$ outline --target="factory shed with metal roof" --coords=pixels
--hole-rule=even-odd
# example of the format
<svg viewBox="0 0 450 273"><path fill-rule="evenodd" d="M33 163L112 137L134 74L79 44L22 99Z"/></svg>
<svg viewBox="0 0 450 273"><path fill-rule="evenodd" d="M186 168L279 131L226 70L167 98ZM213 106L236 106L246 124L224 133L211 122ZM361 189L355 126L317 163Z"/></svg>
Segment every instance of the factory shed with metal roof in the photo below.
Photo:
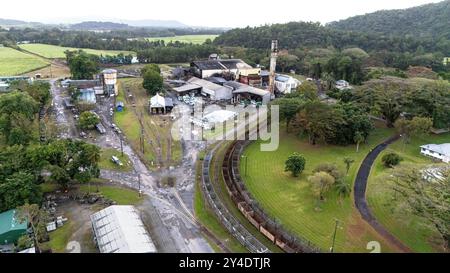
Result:
<svg viewBox="0 0 450 273"><path fill-rule="evenodd" d="M27 221L20 223L17 218L17 214L16 210L10 210L0 214L0 245L4 245L16 243L19 238L26 233L28 225Z"/></svg>
<svg viewBox="0 0 450 273"><path fill-rule="evenodd" d="M96 242L101 253L155 253L156 249L154 244L146 230L144 225L136 209L132 206L119 206L115 205L102 210L92 215L91 216L91 220Z"/></svg>

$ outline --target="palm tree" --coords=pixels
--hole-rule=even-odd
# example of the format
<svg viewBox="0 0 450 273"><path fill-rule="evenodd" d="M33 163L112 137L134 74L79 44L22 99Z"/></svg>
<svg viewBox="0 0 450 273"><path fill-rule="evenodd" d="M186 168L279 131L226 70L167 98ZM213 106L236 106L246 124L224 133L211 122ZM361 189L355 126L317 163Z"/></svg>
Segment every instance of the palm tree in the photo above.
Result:
<svg viewBox="0 0 450 273"><path fill-rule="evenodd" d="M346 175L348 175L351 164L352 164L356 161L354 159L347 157L345 159L344 157L344 162L346 165Z"/></svg>
<svg viewBox="0 0 450 273"><path fill-rule="evenodd" d="M349 196L352 190L350 184L346 182L345 181L344 179L340 179L336 181L335 185L335 189L340 197L340 198L344 198Z"/></svg>
<svg viewBox="0 0 450 273"><path fill-rule="evenodd" d="M357 145L356 153L357 152L359 152L359 147L360 143L364 141L364 137L362 133L358 131L357 131L354 136L354 140Z"/></svg>

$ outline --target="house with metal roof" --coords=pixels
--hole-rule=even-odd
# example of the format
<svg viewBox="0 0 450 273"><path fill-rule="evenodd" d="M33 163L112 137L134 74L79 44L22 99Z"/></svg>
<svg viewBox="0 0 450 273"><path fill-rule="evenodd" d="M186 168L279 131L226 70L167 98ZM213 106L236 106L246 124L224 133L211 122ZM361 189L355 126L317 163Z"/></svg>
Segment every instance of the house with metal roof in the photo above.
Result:
<svg viewBox="0 0 450 273"><path fill-rule="evenodd" d="M450 163L450 143L447 143L443 144L439 144L441 145L433 144L429 144L421 146L421 154L446 163Z"/></svg>
<svg viewBox="0 0 450 273"><path fill-rule="evenodd" d="M164 97L158 94L157 94L151 98L149 104L149 110L150 114L165 114L173 109L174 106L172 98L166 97Z"/></svg>
<svg viewBox="0 0 450 273"><path fill-rule="evenodd" d="M132 206L115 206L111 206L96 213L90 216L96 243L101 253L153 253L157 252L153 242L146 230L137 210Z"/></svg>
<svg viewBox="0 0 450 273"><path fill-rule="evenodd" d="M291 76L278 74L275 78L275 86L277 91L281 93L288 94L292 93L292 91L295 91L299 85L301 85L300 81L292 77Z"/></svg>
<svg viewBox="0 0 450 273"><path fill-rule="evenodd" d="M28 223L27 221L21 222L17 219L17 211L13 209L0 214L0 245L5 245L12 244L16 243L19 238L27 232Z"/></svg>

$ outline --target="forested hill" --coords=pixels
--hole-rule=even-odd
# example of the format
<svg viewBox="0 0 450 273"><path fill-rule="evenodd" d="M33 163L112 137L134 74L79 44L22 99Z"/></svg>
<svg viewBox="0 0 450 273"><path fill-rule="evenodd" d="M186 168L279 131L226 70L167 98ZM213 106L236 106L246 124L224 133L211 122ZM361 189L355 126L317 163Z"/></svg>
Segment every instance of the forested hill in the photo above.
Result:
<svg viewBox="0 0 450 273"><path fill-rule="evenodd" d="M215 39L214 44L222 46L236 46L248 48L269 49L271 39L278 39L281 48L288 49L320 47L321 48L332 47L340 49L351 47L358 47L368 51L373 51L388 50L394 52L414 52L419 49L426 52L440 52L443 54L450 51L450 39L445 39L438 42L434 41L428 37L402 36L390 36L364 32L354 32L335 29L323 26L318 23L294 22L284 24L279 24L267 25L259 27L250 27L230 30Z"/></svg>
<svg viewBox="0 0 450 273"><path fill-rule="evenodd" d="M359 16L352 17L348 19L331 23L327 26L337 29L350 31L378 33L386 35L411 35L417 37L432 36L436 38L445 38L450 41L450 0L437 3L424 5L402 10L385 10Z"/></svg>

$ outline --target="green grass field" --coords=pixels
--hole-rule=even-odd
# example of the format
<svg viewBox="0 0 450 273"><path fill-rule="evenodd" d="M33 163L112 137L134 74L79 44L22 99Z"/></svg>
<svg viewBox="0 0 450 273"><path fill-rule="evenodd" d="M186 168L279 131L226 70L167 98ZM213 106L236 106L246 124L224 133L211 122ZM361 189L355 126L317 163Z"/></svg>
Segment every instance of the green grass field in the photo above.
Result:
<svg viewBox="0 0 450 273"><path fill-rule="evenodd" d="M0 47L0 76L12 76L19 75L35 70L42 68L50 64L43 59L33 55L24 53L14 49L6 47Z"/></svg>
<svg viewBox="0 0 450 273"><path fill-rule="evenodd" d="M130 161L127 155L125 153L122 157L122 155L120 150L110 149L102 149L101 154L100 162L99 163L99 167L102 169L118 171L127 172L132 171L132 166ZM115 156L119 158L119 159L123 164L123 166L119 166L112 161L112 156Z"/></svg>
<svg viewBox="0 0 450 273"><path fill-rule="evenodd" d="M179 41L180 42L185 43L202 44L208 39L214 40L215 38L219 36L220 35L181 35L183 36L165 37L157 37L145 38L149 41L156 41L163 40L166 44L172 41L173 42Z"/></svg>
<svg viewBox="0 0 450 273"><path fill-rule="evenodd" d="M381 161L382 156L387 153L392 152L398 153L404 160L400 163L411 165L418 168L422 168L433 163L432 160L424 156L420 155L420 145L433 143L438 144L450 142L450 134L438 135L440 136L432 135L424 137L413 138L410 143L405 145L401 139L391 145L377 158L369 178L369 182L367 192L367 199L370 207L378 220L391 232L400 239L413 250L419 252L430 252L443 251L442 245L442 241L434 227L427 225L426 220L418 217L409 212L401 197L396 195L392 188L393 186L386 178L392 170L384 167Z"/></svg>
<svg viewBox="0 0 450 273"><path fill-rule="evenodd" d="M266 211L270 215L277 218L285 228L312 242L324 251L328 251L331 246L335 220L338 219L341 223L337 232L335 252L369 252L366 248L368 242L375 240L380 241L383 253L395 251L384 242L366 223L362 221L354 205L353 196L341 200L333 190L327 194L325 203L319 203L313 194L307 178L315 167L321 163L334 163L345 173L344 157L351 157L356 161L351 167L347 180L352 185L358 169L363 159L369 150L394 133L391 129L377 128L369 138L369 144L362 145L358 154L354 145L345 147L324 145L313 146L294 135L288 134L282 129L279 149L274 152L260 152L259 141L252 144L243 152L248 158L248 173L246 177L242 160L241 165L241 173L249 190L257 201ZM306 169L300 177L294 178L288 173L284 172L284 161L294 152L298 152L306 157Z"/></svg>
<svg viewBox="0 0 450 273"><path fill-rule="evenodd" d="M119 205L136 205L140 203L143 199L143 197L139 197L138 192L134 190L125 188L110 186L99 186L99 193L105 197L114 201ZM93 185L89 186L90 185L82 185L78 188L82 192L89 192L89 189L93 193L96 191L97 187Z"/></svg>
<svg viewBox="0 0 450 273"><path fill-rule="evenodd" d="M65 47L52 45L42 44L23 44L18 46L25 50L49 59L56 59L65 58L65 50L78 50L77 48ZM128 55L128 54L137 55L133 52L127 51L115 51L105 50L85 49L81 49L88 53L100 56L101 55L105 56L110 55L110 56L117 55L121 53Z"/></svg>

